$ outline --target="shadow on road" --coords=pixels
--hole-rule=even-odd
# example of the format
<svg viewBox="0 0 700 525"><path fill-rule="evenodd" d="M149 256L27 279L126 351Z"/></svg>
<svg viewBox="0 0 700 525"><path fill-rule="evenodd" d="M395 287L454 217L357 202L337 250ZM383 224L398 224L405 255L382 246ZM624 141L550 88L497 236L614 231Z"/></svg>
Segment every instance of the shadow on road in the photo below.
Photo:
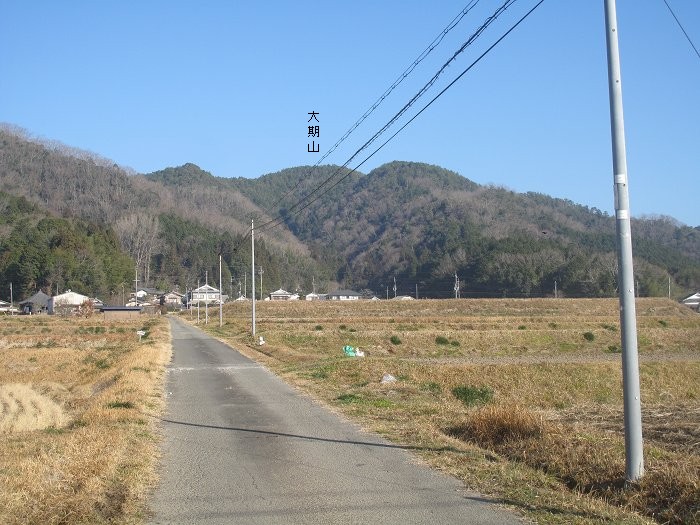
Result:
<svg viewBox="0 0 700 525"><path fill-rule="evenodd" d="M440 447L426 447L406 445L398 445L387 443L364 441L347 440L295 434L256 429L229 427L173 420L160 418L163 423L193 427L255 434L277 436L312 441L376 447L394 449L423 451L434 452L451 452L461 454L465 454L466 452L450 446Z"/></svg>

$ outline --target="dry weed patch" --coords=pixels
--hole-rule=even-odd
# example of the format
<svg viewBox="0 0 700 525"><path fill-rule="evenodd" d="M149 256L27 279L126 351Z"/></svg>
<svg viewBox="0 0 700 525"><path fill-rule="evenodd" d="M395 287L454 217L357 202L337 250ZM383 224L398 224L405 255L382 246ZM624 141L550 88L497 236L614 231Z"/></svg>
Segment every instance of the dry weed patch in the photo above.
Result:
<svg viewBox="0 0 700 525"><path fill-rule="evenodd" d="M609 349L620 344L618 300L530 300L384 301L348 303L258 303L258 330L269 344L255 347L249 335L249 305L226 305L226 326L207 329L281 374L284 378L367 427L411 448L431 464L463 480L471 488L502 498L539 523L571 524L634 523L698 523L698 429L700 425L700 315L667 300L641 299L637 305L647 474L639 486L623 491L624 455L620 356ZM481 406L469 406L453 392L488 392ZM361 359L342 356L343 345L359 346L368 356ZM383 384L384 374L391 374L396 380ZM392 335L402 342L392 345Z"/></svg>
<svg viewBox="0 0 700 525"><path fill-rule="evenodd" d="M147 492L155 479L155 466L158 454L156 428L153 417L159 415L162 408L163 369L170 356L169 326L164 319L155 318L104 325L98 318L71 319L43 317L0 318L0 331L25 334L23 342L0 351L0 397L4 400L0 423L4 444L0 451L0 522L6 524L33 523L130 523L143 521ZM146 326L150 333L148 340L139 344L135 331ZM49 333L54 345L30 343Z"/></svg>

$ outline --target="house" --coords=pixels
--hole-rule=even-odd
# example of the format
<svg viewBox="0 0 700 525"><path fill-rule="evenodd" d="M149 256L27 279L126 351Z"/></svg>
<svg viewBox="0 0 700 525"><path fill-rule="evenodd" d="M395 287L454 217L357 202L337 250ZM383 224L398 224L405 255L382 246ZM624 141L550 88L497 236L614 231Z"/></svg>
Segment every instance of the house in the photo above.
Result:
<svg viewBox="0 0 700 525"><path fill-rule="evenodd" d="M41 290L36 293L24 301L20 302L19 305L23 314L30 314L48 313L48 304L50 297Z"/></svg>
<svg viewBox="0 0 700 525"><path fill-rule="evenodd" d="M61 294L51 297L48 301L47 309L49 314L63 314L63 315L75 313L79 313L85 304L90 302L90 298L84 295L68 290Z"/></svg>
<svg viewBox="0 0 700 525"><path fill-rule="evenodd" d="M9 313L10 311L11 303L4 301L0 300L0 312Z"/></svg>
<svg viewBox="0 0 700 525"><path fill-rule="evenodd" d="M219 300L225 302L227 295L220 295L220 290L210 285L206 284L196 289L192 290L189 305L202 304L219 304Z"/></svg>
<svg viewBox="0 0 700 525"><path fill-rule="evenodd" d="M334 292L329 294L328 295L328 300L338 300L342 301L347 300L360 300L361 294L357 292L350 290L338 290Z"/></svg>
<svg viewBox="0 0 700 525"><path fill-rule="evenodd" d="M681 303L692 308L697 310L700 309L700 292L697 292L681 300Z"/></svg>
<svg viewBox="0 0 700 525"><path fill-rule="evenodd" d="M269 296L270 300L274 301L278 301L299 300L299 294L293 294L282 289L270 293Z"/></svg>
<svg viewBox="0 0 700 525"><path fill-rule="evenodd" d="M164 305L171 305L177 307L182 307L183 303L184 294L174 291L170 292L162 295Z"/></svg>
<svg viewBox="0 0 700 525"><path fill-rule="evenodd" d="M310 293L305 296L305 300L310 301L328 300L328 295L326 294L320 294Z"/></svg>
<svg viewBox="0 0 700 525"><path fill-rule="evenodd" d="M136 295L137 301L144 302L150 302L154 304L158 304L158 300L165 292L152 288L145 287L137 290Z"/></svg>

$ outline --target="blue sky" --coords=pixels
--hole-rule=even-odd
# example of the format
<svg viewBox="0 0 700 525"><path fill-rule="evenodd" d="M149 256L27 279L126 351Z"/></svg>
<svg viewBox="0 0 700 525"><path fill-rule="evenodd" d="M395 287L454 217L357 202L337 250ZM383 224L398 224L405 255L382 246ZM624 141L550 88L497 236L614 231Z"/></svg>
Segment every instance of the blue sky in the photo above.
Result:
<svg viewBox="0 0 700 525"><path fill-rule="evenodd" d="M8 1L2 2L0 21L0 121L22 126L33 135L89 150L143 173L191 162L220 177L256 177L288 167L315 163L466 5L468 1L270 1L266 2L153 0L147 1ZM603 0L548 0L480 63L361 169L362 173L391 160L421 161L449 168L478 183L549 194L613 213L613 197ZM661 0L618 0L618 11L632 215L668 214L691 226L700 225L700 61ZM501 2L482 0L360 128L325 162L342 164L422 86ZM461 72L535 2L518 0L475 44L448 68L424 102ZM668 0L696 46L700 45L700 1ZM307 118L310 111L319 112L320 154L308 153Z"/></svg>

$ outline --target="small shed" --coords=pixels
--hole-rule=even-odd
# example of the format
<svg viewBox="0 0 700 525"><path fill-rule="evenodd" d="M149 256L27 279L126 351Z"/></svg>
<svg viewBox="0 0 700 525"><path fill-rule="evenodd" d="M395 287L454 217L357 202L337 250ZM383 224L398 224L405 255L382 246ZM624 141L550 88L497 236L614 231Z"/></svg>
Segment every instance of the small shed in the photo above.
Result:
<svg viewBox="0 0 700 525"><path fill-rule="evenodd" d="M143 309L139 306L101 306L99 310L103 315L105 320L125 320L136 319L140 314Z"/></svg>

